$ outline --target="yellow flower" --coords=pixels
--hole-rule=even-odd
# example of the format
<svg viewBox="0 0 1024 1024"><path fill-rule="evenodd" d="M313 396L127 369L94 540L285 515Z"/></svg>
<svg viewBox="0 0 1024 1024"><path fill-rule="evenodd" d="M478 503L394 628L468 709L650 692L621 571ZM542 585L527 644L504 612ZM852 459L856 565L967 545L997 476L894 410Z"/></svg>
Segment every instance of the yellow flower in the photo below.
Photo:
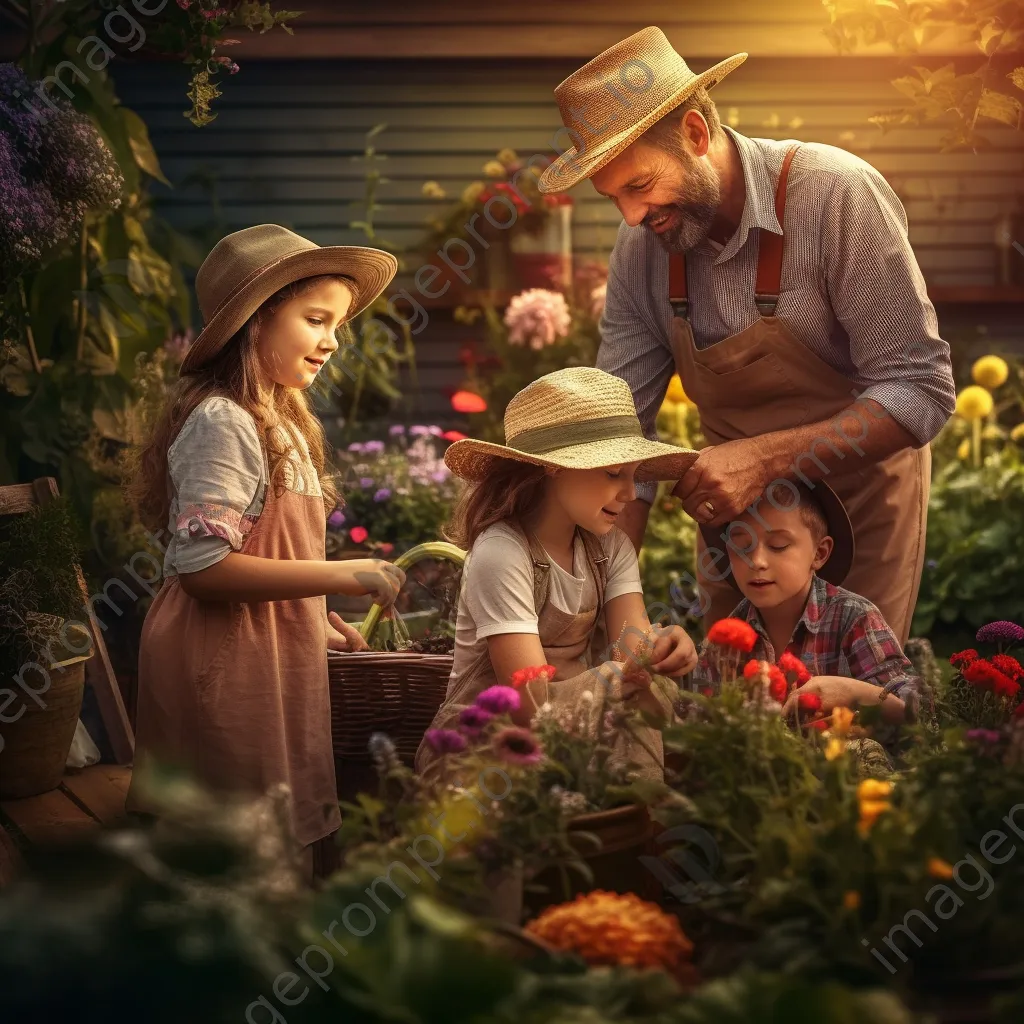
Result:
<svg viewBox="0 0 1024 1024"><path fill-rule="evenodd" d="M577 952L586 962L595 965L624 965L636 968L662 968L677 977L686 978L692 969L689 962L693 948L675 916L665 913L655 904L641 899L634 893L619 894L600 890L578 895L572 902L549 907L525 926L525 930L560 950Z"/></svg>
<svg viewBox="0 0 1024 1024"><path fill-rule="evenodd" d="M431 180L424 182L421 188L421 192L424 197L431 198L443 199L447 196L445 192L438 182Z"/></svg>
<svg viewBox="0 0 1024 1024"><path fill-rule="evenodd" d="M833 709L831 720L831 732L837 736L844 737L848 735L851 726L855 715L854 711L846 707L838 706Z"/></svg>
<svg viewBox="0 0 1024 1024"><path fill-rule="evenodd" d="M446 795L432 806L418 825L419 832L431 836L445 849L450 849L456 845L470 847L482 838L484 830L479 827L483 821L483 816L474 801L484 806L483 798L477 793L473 794L473 801L466 793L451 792Z"/></svg>
<svg viewBox="0 0 1024 1024"><path fill-rule="evenodd" d="M1024 422L1022 422L1013 427L1010 433L1010 438L1016 443L1024 443Z"/></svg>
<svg viewBox="0 0 1024 1024"><path fill-rule="evenodd" d="M1006 362L1000 357L993 355L988 355L978 359L972 366L972 377L975 383L989 389L994 389L1002 385L1008 379L1009 369Z"/></svg>
<svg viewBox="0 0 1024 1024"><path fill-rule="evenodd" d="M845 752L847 744L845 740L836 736L830 736L826 744L824 753L827 760L832 761L838 758Z"/></svg>
<svg viewBox="0 0 1024 1024"><path fill-rule="evenodd" d="M470 204L475 202L479 196L484 190L485 186L483 182L479 181L474 181L467 186L462 193L461 200L464 204Z"/></svg>
<svg viewBox="0 0 1024 1024"><path fill-rule="evenodd" d="M863 800L859 806L860 819L859 817L858 828L861 835L866 835L880 815L890 810L892 806L888 800Z"/></svg>
<svg viewBox="0 0 1024 1024"><path fill-rule="evenodd" d="M502 149L497 153L496 158L505 168L509 168L518 162L518 158L516 152L512 149L507 147Z"/></svg>
<svg viewBox="0 0 1024 1024"><path fill-rule="evenodd" d="M998 440L1005 437L1005 432L1002 428L995 424L988 424L983 428L981 436L983 440Z"/></svg>
<svg viewBox="0 0 1024 1024"><path fill-rule="evenodd" d="M685 392L679 375L676 374L671 377L665 397L665 401L670 403L691 405L693 404Z"/></svg>
<svg viewBox="0 0 1024 1024"><path fill-rule="evenodd" d="M845 909L853 911L859 908L861 903L861 897L859 892L855 890L847 890L843 896L843 905Z"/></svg>
<svg viewBox="0 0 1024 1024"><path fill-rule="evenodd" d="M857 797L859 801L885 800L892 794L893 782L869 778L861 781L857 789Z"/></svg>
<svg viewBox="0 0 1024 1024"><path fill-rule="evenodd" d="M483 173L489 177L496 178L503 178L507 175L505 168L501 162L492 159L486 162L483 166Z"/></svg>
<svg viewBox="0 0 1024 1024"><path fill-rule="evenodd" d="M970 457L971 451L971 443L970 439L965 439L958 445L957 452L958 459L965 461Z"/></svg>
<svg viewBox="0 0 1024 1024"><path fill-rule="evenodd" d="M937 857L931 857L928 861L926 866L927 872L931 877L941 879L951 879L954 875L954 867L944 860Z"/></svg>
<svg viewBox="0 0 1024 1024"><path fill-rule="evenodd" d="M971 421L985 418L992 412L994 403L991 393L984 388L976 385L972 385L963 389L957 397L956 402L956 413L965 420Z"/></svg>

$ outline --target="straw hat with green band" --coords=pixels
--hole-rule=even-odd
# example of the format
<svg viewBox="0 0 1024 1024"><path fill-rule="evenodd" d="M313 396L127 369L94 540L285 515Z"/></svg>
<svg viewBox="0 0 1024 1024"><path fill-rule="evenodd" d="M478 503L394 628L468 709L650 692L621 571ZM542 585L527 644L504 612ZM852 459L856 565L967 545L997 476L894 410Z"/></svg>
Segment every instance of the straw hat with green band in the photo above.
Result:
<svg viewBox="0 0 1024 1024"><path fill-rule="evenodd" d="M455 475L470 481L486 480L498 460L511 460L558 468L588 469L638 462L637 481L677 479L683 475L696 458L698 452L647 439L643 433L629 386L620 378L593 367L571 367L545 375L524 388L509 403L504 414L505 445L469 439L455 441L445 453L445 462Z"/></svg>

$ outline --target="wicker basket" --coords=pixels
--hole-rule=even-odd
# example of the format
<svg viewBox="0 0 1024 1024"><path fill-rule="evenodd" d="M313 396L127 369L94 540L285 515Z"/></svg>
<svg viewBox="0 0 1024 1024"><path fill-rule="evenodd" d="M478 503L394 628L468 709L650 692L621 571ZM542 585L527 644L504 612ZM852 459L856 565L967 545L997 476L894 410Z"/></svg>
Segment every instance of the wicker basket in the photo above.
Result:
<svg viewBox="0 0 1024 1024"><path fill-rule="evenodd" d="M329 652L328 659L332 733L339 797L349 799L362 790L375 788L375 773L368 747L370 736L376 732L385 733L392 739L403 762L411 766L420 742L445 697L454 659L451 654L431 654L368 651L352 653ZM420 545L402 556L394 563L404 569L424 558L445 558L461 566L466 554L454 545L437 542ZM374 604L359 630L368 641L372 638L381 622L381 608Z"/></svg>

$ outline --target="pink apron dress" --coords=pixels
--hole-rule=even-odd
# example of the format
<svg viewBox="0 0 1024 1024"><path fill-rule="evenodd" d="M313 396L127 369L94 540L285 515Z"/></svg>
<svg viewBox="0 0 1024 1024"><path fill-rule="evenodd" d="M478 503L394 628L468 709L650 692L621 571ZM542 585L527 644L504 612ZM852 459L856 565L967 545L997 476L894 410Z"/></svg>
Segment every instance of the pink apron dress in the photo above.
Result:
<svg viewBox="0 0 1024 1024"><path fill-rule="evenodd" d="M294 832L299 844L308 845L335 831L340 824L332 746L327 657L327 618L325 597L244 603L202 601L185 594L176 575L166 578L146 617L141 638L137 727L137 761L152 755L189 768L198 780L216 791L259 794L278 782L291 788ZM242 544L241 553L264 558L324 560L326 521L322 497L267 486L266 505ZM128 810L148 810L133 781L128 797Z"/></svg>
<svg viewBox="0 0 1024 1024"><path fill-rule="evenodd" d="M697 349L689 321L685 255L670 256L670 298L675 312L672 342L675 365L686 392L698 408L705 437L713 445L834 418L851 404L859 386L820 359L773 313L779 296L784 254L784 236L760 232L755 300L763 315L751 326L706 348ZM844 587L868 598L878 607L902 644L907 641L919 587L924 556L931 459L930 446L903 449L878 462L839 468L825 478L845 504L855 532L856 556ZM712 600L704 619L705 627L729 614L741 596L728 580L712 581L700 571L703 544L698 531L698 581ZM783 163L776 191L776 213L783 228L788 171L797 147L790 149ZM856 438L863 428L851 423L849 433ZM811 461L808 456L800 465L804 472ZM847 464L858 462L856 454L847 457Z"/></svg>

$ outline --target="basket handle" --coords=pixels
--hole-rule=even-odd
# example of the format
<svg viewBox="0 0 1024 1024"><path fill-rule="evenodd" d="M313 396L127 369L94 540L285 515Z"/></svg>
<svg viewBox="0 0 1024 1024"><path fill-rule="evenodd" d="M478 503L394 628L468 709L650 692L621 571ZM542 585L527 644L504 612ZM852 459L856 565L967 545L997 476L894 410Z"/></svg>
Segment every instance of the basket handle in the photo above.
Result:
<svg viewBox="0 0 1024 1024"><path fill-rule="evenodd" d="M447 542L437 541L420 544L410 549L394 560L394 565L404 570L426 558L443 558L453 562L460 567L464 565L467 553L457 546ZM370 609L365 619L359 628L359 633L369 643L380 622L383 610L383 606L376 602Z"/></svg>

